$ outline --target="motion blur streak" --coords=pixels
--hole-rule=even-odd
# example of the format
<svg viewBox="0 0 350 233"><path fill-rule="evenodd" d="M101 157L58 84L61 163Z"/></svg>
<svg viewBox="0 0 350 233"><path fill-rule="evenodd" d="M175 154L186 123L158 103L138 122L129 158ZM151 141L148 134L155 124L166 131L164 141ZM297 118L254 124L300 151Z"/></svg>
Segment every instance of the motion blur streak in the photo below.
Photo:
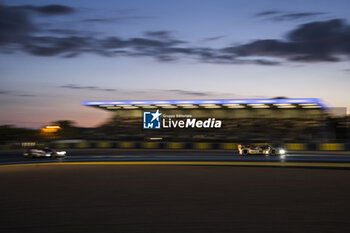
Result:
<svg viewBox="0 0 350 233"><path fill-rule="evenodd" d="M241 232L283 232L287 233L304 232L349 232L350 225L349 218L350 174L348 170L332 169L318 169L263 167L199 166L138 166L80 165L74 166L8 166L0 168L0 181L1 193L0 232L24 232L28 233L67 232L81 233L92 232L150 232L173 233L218 232L222 233Z"/></svg>
<svg viewBox="0 0 350 233"><path fill-rule="evenodd" d="M39 163L17 164L12 164L0 165L3 166L32 166L63 165L188 165L192 165L225 166L267 166L288 167L306 167L339 168L350 168L350 163L306 163L284 162L280 163L272 162L177 162L179 161L173 162L160 162L154 161L156 162L75 162L53 163Z"/></svg>

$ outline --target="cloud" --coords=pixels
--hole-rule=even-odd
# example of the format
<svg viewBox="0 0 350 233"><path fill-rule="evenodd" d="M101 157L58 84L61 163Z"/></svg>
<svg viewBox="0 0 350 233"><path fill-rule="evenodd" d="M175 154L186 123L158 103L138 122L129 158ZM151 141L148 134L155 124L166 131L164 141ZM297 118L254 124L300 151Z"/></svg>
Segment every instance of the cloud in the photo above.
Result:
<svg viewBox="0 0 350 233"><path fill-rule="evenodd" d="M201 40L203 41L214 41L219 40L226 37L227 36L216 36L212 37L208 37Z"/></svg>
<svg viewBox="0 0 350 233"><path fill-rule="evenodd" d="M276 16L271 19L273 19L277 21L282 20L295 20L300 19L309 18L317 16L323 15L326 13L320 12L304 12L300 13L289 13Z"/></svg>
<svg viewBox="0 0 350 233"><path fill-rule="evenodd" d="M27 52L34 55L43 56L70 55L74 54L78 55L83 52L87 52L93 50L94 50L94 38L71 36L66 37L44 36L36 36L31 38L31 40L23 43L23 49Z"/></svg>
<svg viewBox="0 0 350 233"><path fill-rule="evenodd" d="M18 93L13 91L9 91L5 90L7 91L3 90L0 90L0 95L8 95L22 97L35 97L35 95L29 94Z"/></svg>
<svg viewBox="0 0 350 233"><path fill-rule="evenodd" d="M0 45L6 45L12 43L21 43L30 37L30 34L35 31L35 27L26 13L19 10L4 6L0 4Z"/></svg>
<svg viewBox="0 0 350 233"><path fill-rule="evenodd" d="M30 11L44 15L48 16L55 15L63 15L70 14L75 12L75 9L67 6L54 4L53 5L39 6L28 5L20 6L8 7L10 8L20 10Z"/></svg>
<svg viewBox="0 0 350 233"><path fill-rule="evenodd" d="M280 14L280 11L277 11L271 10L269 11L263 11L256 14L255 16L260 17L273 15Z"/></svg>
<svg viewBox="0 0 350 233"><path fill-rule="evenodd" d="M117 91L117 89L107 88L103 88L95 86L81 86L73 84L66 84L58 87L63 88L69 89L82 90L92 90L108 92L112 92Z"/></svg>
<svg viewBox="0 0 350 233"><path fill-rule="evenodd" d="M166 92L171 92L175 94L182 95L200 96L208 96L209 94L205 92L196 92L184 90L174 89L172 90L163 90Z"/></svg>
<svg viewBox="0 0 350 233"><path fill-rule="evenodd" d="M111 17L98 17L82 19L81 22L88 23L121 23L126 22L132 20L140 20L149 19L152 17L140 16L136 16L130 15L132 16L121 16L115 17L117 16Z"/></svg>
<svg viewBox="0 0 350 233"><path fill-rule="evenodd" d="M350 25L340 19L336 19L325 21L317 21L299 25L298 27L288 32L284 39L270 39L258 40L248 43L220 48L211 48L207 46L193 45L187 41L176 38L173 32L165 30L153 31L146 31L140 37L123 38L116 36L105 37L91 33L79 31L72 28L52 28L48 29L34 23L33 16L22 9L30 6L14 7L0 5L0 52L21 51L37 56L58 56L66 58L76 57L85 53L93 53L108 57L128 56L133 57L150 57L162 62L169 62L179 60L189 60L201 63L228 64L280 65L287 61L304 62L334 62L350 59ZM266 11L256 14L260 17L267 16L303 17L320 14L315 12L293 13L283 14L277 11ZM57 8L57 4L46 9L63 14L65 8ZM207 38L214 41L222 36ZM74 9L70 9L69 13L78 12ZM77 86L70 86L77 89Z"/></svg>
<svg viewBox="0 0 350 233"><path fill-rule="evenodd" d="M147 37L149 37L159 39L161 39L168 40L172 38L172 32L168 31L148 31L143 34Z"/></svg>
<svg viewBox="0 0 350 233"><path fill-rule="evenodd" d="M291 61L314 62L318 62L322 61L331 62L339 61L343 59L350 59L350 26L340 19L328 20L330 21L313 22L301 25L287 34L286 40L259 40L238 46L224 48L223 51L229 54L234 54L239 57L262 56L268 57L283 58Z"/></svg>
<svg viewBox="0 0 350 233"><path fill-rule="evenodd" d="M289 13L281 11L271 10L269 11L263 11L256 14L254 15L257 17L269 19L275 21L283 21L292 20L307 19L327 14L323 12L295 12Z"/></svg>
<svg viewBox="0 0 350 233"><path fill-rule="evenodd" d="M74 12L75 10L73 8L61 5L46 5L48 6L36 7L34 8L36 11L42 14L50 15L65 14L69 14Z"/></svg>
<svg viewBox="0 0 350 233"><path fill-rule="evenodd" d="M36 95L28 94L18 94L15 96L22 97L36 97Z"/></svg>

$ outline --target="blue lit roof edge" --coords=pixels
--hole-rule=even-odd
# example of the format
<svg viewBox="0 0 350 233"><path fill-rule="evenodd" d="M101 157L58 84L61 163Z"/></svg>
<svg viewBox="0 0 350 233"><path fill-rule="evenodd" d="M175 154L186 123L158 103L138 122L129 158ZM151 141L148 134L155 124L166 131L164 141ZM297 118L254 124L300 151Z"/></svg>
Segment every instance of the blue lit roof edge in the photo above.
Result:
<svg viewBox="0 0 350 233"><path fill-rule="evenodd" d="M328 106L323 103L320 99L316 98L294 98L292 99L216 99L194 100L147 100L115 101L85 101L81 102L82 105L87 106L112 105L165 105L188 104L315 104L327 110Z"/></svg>

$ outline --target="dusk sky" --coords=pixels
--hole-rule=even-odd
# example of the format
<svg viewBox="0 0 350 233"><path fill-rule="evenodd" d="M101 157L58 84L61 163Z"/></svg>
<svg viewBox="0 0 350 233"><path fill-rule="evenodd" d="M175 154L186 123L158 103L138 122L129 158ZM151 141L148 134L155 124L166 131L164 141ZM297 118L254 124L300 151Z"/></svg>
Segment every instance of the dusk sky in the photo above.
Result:
<svg viewBox="0 0 350 233"><path fill-rule="evenodd" d="M57 120L73 120L80 126L97 126L111 117L111 113L80 105L81 101L96 100L190 99L234 98L269 98L279 96L294 98L319 98L332 107L350 107L350 13L350 0L318 1L307 0L293 1L272 0L266 1L256 0L234 1L195 0L173 1L156 0L130 1L90 1L86 0L24 1L0 1L0 97L0 125L8 124L36 128Z"/></svg>

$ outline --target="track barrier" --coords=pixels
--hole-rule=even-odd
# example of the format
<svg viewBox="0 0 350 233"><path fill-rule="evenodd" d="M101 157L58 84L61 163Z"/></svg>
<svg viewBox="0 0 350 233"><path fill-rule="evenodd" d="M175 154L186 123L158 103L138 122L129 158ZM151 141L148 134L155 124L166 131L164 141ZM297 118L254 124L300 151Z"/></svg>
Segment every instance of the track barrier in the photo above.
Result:
<svg viewBox="0 0 350 233"><path fill-rule="evenodd" d="M166 149L179 150L184 149L207 150L237 150L238 143L234 142L230 143L194 142L155 142L151 141L145 142L123 141L103 141L93 142L85 141L87 142L66 143L68 142L35 143L29 143L27 142L11 144L0 145L0 149L5 150L16 149L20 149L32 147L48 147L58 149L130 149ZM322 143L318 144L314 143L286 143L282 146L288 151L335 151L350 151L350 143ZM259 145L270 144L272 143L250 143L254 145Z"/></svg>

